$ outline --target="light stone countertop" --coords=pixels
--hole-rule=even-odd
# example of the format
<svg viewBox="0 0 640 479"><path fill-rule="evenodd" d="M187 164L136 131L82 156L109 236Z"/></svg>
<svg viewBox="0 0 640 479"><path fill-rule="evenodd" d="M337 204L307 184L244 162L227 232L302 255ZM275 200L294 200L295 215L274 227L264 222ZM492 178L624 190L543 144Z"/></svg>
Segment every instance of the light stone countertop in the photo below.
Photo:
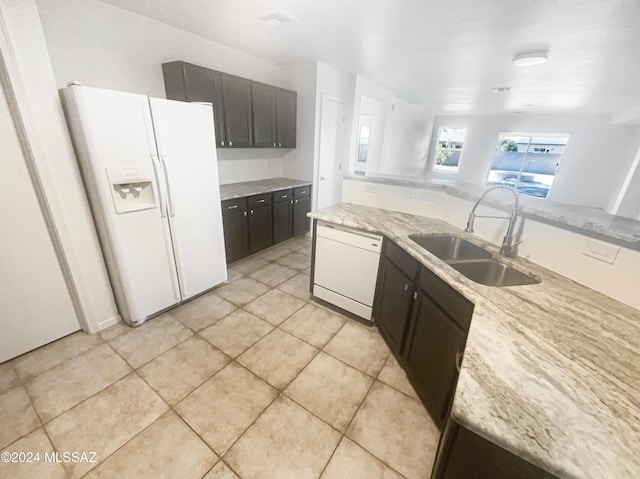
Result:
<svg viewBox="0 0 640 479"><path fill-rule="evenodd" d="M309 213L312 218L385 235L475 304L474 311L452 409L452 416L456 422L509 451L561 478L589 479L632 479L640 476L640 312L556 273L521 258L501 260L521 271L542 280L541 284L500 288L480 285L468 279L409 239L409 234L452 233L469 239L498 255L497 247L440 220L346 203Z"/></svg>
<svg viewBox="0 0 640 479"><path fill-rule="evenodd" d="M519 198L520 202L520 216L532 219L634 250L640 251L640 221L620 216L612 215L599 208L559 203L551 200L531 197L520 194ZM398 176L388 175L371 176L345 175L344 180L361 181L389 185L444 191L457 197L474 202L486 191L487 187L478 185L447 180L430 180L410 179ZM490 195L483 201L483 205L487 205L508 210L512 208L511 197L507 201Z"/></svg>
<svg viewBox="0 0 640 479"><path fill-rule="evenodd" d="M220 185L221 200L225 200L266 193L301 186L311 185L312 181L307 181L280 177L268 179Z"/></svg>

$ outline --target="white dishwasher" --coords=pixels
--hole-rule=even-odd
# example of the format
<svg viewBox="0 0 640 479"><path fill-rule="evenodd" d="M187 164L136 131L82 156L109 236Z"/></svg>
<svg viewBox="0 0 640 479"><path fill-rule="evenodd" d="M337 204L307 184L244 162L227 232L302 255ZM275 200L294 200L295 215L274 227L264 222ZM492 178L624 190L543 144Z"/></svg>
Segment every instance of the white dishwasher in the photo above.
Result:
<svg viewBox="0 0 640 479"><path fill-rule="evenodd" d="M313 295L367 320L372 320L372 310L382 243L382 237L375 234L345 227L322 222L318 222L316 229L316 235Z"/></svg>

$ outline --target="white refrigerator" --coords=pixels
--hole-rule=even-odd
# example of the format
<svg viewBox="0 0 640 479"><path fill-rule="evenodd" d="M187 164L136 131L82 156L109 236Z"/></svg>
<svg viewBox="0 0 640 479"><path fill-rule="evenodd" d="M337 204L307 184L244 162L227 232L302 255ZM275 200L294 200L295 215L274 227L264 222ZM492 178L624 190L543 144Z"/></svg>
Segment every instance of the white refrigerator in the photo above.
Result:
<svg viewBox="0 0 640 479"><path fill-rule="evenodd" d="M61 90L63 104L120 314L130 325L137 326L150 317L226 281L227 277L223 235L212 107L208 105L185 103L140 95L74 85Z"/></svg>

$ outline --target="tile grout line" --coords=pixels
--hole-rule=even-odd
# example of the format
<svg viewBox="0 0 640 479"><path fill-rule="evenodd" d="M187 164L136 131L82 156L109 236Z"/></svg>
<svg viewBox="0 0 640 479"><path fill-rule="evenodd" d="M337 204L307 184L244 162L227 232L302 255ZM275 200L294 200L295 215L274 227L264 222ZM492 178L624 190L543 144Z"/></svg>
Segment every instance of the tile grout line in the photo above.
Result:
<svg viewBox="0 0 640 479"><path fill-rule="evenodd" d="M81 401L70 408L53 417L47 421L43 421L42 417L35 406L35 404L27 386L28 383L33 381L40 376L68 362L77 358L83 354L93 350L103 345L103 344L99 344L91 348L76 355L71 357L64 361L26 380L20 377L16 369L16 373L21 382L17 385L7 390L8 391L15 388L22 387L40 424L35 428L14 440L2 449L5 449L13 445L17 442L23 439L38 429L42 428L50 443L55 451L59 451L46 430L46 425L63 414L69 411L89 398L94 396L111 385L112 383L104 388ZM103 338L99 337L100 340L105 344L108 344ZM67 337L77 333L73 333L65 337ZM118 378L115 382L123 378ZM31 351L25 354L25 355L30 353Z"/></svg>
<svg viewBox="0 0 640 479"><path fill-rule="evenodd" d="M301 370L280 390L271 385L269 382L259 376L248 368L238 362L238 364L249 372L261 381L264 382L278 392L278 393L275 397L262 411L251 423L225 451L220 457L224 460L224 455L234 447L247 432L264 414L278 398L282 396L290 400L304 409L315 418L316 418L335 430L333 427L320 418L315 415L299 404L287 395L283 393L289 385L298 377L321 351L320 349L313 346L317 352ZM335 336L342 327L341 326L334 334L331 339ZM237 472L229 466L232 471ZM274 330L279 328L276 326ZM247 348L246 351L251 348ZM296 313L292 313L292 315ZM241 478L239 474L237 474Z"/></svg>

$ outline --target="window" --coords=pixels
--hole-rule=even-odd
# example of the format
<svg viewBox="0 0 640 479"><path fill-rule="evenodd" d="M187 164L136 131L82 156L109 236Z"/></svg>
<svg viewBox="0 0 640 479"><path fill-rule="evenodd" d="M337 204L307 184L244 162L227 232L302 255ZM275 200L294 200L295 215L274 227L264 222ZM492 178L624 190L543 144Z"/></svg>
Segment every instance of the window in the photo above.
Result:
<svg viewBox="0 0 640 479"><path fill-rule="evenodd" d="M465 129L460 128L440 127L438 135L438 139L436 147L436 155L434 165L434 170L438 171L457 172L462 152L465 133Z"/></svg>
<svg viewBox="0 0 640 479"><path fill-rule="evenodd" d="M371 114L360 114L359 123L358 145L355 169L355 174L365 175L366 170L366 166L368 155L370 138L371 122Z"/></svg>
<svg viewBox="0 0 640 479"><path fill-rule="evenodd" d="M515 188L519 193L535 197L546 198L555 178L562 155L569 139L569 135L555 135L547 134L539 136L531 134L501 133L496 146L492 164L486 185L507 185Z"/></svg>

